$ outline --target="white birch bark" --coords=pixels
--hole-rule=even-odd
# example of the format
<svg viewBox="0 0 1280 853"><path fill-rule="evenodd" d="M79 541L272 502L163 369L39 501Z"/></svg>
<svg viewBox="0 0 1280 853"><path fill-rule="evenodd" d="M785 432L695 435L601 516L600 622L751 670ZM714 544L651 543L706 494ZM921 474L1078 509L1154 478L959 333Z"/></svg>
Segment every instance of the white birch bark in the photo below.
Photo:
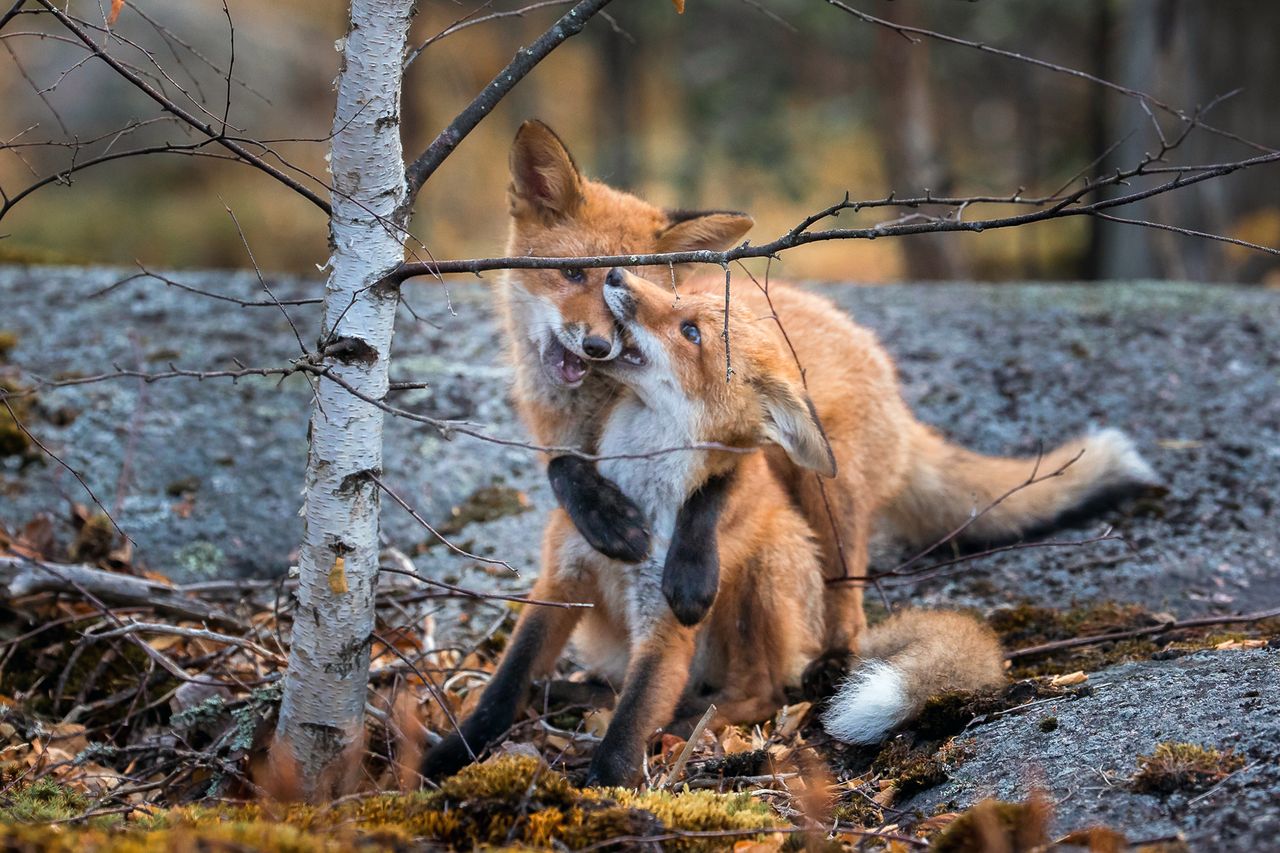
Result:
<svg viewBox="0 0 1280 853"><path fill-rule="evenodd" d="M322 377L313 403L303 511L305 530L299 560L300 578L289 663L277 731L277 745L291 751L298 780L309 797L324 796L337 779L335 760L360 741L365 707L378 565L379 492L369 475L382 471L383 412ZM325 363L338 376L375 400L385 395L397 295L377 293L369 286L403 260L402 227L406 184L400 137L401 66L413 0L351 0L349 29L342 50L331 150L332 199L330 275L326 286L324 327Z"/></svg>

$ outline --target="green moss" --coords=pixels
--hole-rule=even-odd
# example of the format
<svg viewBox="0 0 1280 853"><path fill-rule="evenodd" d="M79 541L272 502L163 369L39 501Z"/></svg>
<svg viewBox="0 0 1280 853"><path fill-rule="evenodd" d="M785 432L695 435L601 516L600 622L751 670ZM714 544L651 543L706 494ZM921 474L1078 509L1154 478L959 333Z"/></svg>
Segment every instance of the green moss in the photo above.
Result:
<svg viewBox="0 0 1280 853"><path fill-rule="evenodd" d="M865 828L880 826L884 821L883 811L867 797L855 792L851 792L850 799L837 804L832 811L832 818L844 824Z"/></svg>
<svg viewBox="0 0 1280 853"><path fill-rule="evenodd" d="M366 847L377 839L399 840L399 844L422 838L452 849L473 849L488 845L535 849L579 849L609 838L665 834L674 831L748 830L741 839L785 825L766 805L743 794L724 795L709 791L683 792L580 789L536 759L517 755L470 766L441 784L439 790L377 796L320 808L297 804L275 806L197 807L172 811L148 824L150 831L207 825L214 821L253 826L267 821L285 823L307 836L323 836L345 826ZM664 849L688 851L721 850L723 838L694 838L663 843ZM303 851L326 847L297 847Z"/></svg>
<svg viewBox="0 0 1280 853"><path fill-rule="evenodd" d="M0 359L7 358L19 342L20 338L18 334L9 330L0 330Z"/></svg>
<svg viewBox="0 0 1280 853"><path fill-rule="evenodd" d="M1039 726L1038 726L1041 732L1047 733L1055 731L1059 725L1058 719L1054 716L1046 716L1040 719Z"/></svg>
<svg viewBox="0 0 1280 853"><path fill-rule="evenodd" d="M1006 648L1014 649L1078 637L1119 632L1155 625L1158 620L1140 606L1103 602L1063 611L1027 604L997 610L987 620ZM1016 678L1027 678L1079 671L1094 671L1122 661L1149 658L1159 647L1149 638L1134 638L1075 648L1056 653L1016 661L1009 674Z"/></svg>
<svg viewBox="0 0 1280 853"><path fill-rule="evenodd" d="M21 396L10 398L4 397L5 392L14 393L23 393L26 389L14 382L0 378L0 399L6 399L8 407L0 403L0 458L8 456L25 456L31 448L31 441L19 424L26 425L31 413L31 396Z"/></svg>
<svg viewBox="0 0 1280 853"><path fill-rule="evenodd" d="M1164 742L1157 745L1151 754L1137 756L1138 770L1132 781L1133 790L1143 793L1165 793L1204 790L1221 781L1244 765L1244 759L1233 751L1177 742Z"/></svg>
<svg viewBox="0 0 1280 853"><path fill-rule="evenodd" d="M486 522L528 511L531 506L526 496L518 490L510 487L498 485L490 485L478 489L451 510L450 518L437 528L442 535L451 536L461 532L463 528L472 523Z"/></svg>
<svg viewBox="0 0 1280 853"><path fill-rule="evenodd" d="M948 767L942 756L942 752L926 748L914 750L903 741L895 741L882 751L872 763L872 771L878 775L893 782L899 799L904 799L946 781L948 777Z"/></svg>
<svg viewBox="0 0 1280 853"><path fill-rule="evenodd" d="M0 796L0 823L31 823L64 820L84 814L89 809L89 803L82 795L47 778L24 785L17 786Z"/></svg>

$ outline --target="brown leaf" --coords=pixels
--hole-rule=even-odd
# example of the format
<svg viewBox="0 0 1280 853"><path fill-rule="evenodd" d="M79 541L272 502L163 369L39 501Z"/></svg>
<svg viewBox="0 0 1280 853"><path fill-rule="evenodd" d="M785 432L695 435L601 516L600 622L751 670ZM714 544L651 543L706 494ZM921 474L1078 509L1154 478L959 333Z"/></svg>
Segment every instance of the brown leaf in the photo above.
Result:
<svg viewBox="0 0 1280 853"><path fill-rule="evenodd" d="M685 9L685 0L672 0L674 8L678 14L683 14Z"/></svg>
<svg viewBox="0 0 1280 853"><path fill-rule="evenodd" d="M806 715L812 706L812 702L802 702L785 706L777 713L775 733L778 737L789 738L798 730Z"/></svg>
<svg viewBox="0 0 1280 853"><path fill-rule="evenodd" d="M108 26L114 26L125 4L125 0L112 0L110 12L107 19Z"/></svg>

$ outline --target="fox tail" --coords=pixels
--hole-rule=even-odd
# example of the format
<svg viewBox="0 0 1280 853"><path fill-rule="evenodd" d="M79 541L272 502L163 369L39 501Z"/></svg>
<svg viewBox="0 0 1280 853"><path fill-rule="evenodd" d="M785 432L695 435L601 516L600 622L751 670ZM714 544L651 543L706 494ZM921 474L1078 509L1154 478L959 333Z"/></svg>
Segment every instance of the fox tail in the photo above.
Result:
<svg viewBox="0 0 1280 853"><path fill-rule="evenodd" d="M861 644L861 662L836 693L823 716L824 725L833 738L850 743L877 743L891 730L917 716L931 696L948 691L974 691L1003 684L1003 651L994 633L978 619L960 612L939 610L903 610L868 631Z"/></svg>
<svg viewBox="0 0 1280 853"><path fill-rule="evenodd" d="M912 439L911 467L905 487L887 508L886 519L901 539L913 546L927 546L963 527L957 539L960 544L986 546L1014 541L1092 513L1106 505L1158 485L1158 478L1127 435L1117 429L1105 429L1078 438L1035 458L1003 458L982 455L947 442L937 433L922 425Z"/></svg>

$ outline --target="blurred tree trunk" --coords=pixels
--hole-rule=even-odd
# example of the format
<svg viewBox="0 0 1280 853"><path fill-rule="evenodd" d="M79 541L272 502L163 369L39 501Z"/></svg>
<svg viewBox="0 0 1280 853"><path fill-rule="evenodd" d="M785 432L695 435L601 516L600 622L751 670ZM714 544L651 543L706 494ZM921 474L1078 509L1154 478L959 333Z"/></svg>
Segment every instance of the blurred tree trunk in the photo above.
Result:
<svg viewBox="0 0 1280 853"><path fill-rule="evenodd" d="M943 195L950 190L952 179L939 144L930 72L929 46L926 41L910 42L891 30L881 28L877 31L874 63L884 167L890 187L901 196L922 194L927 187L934 195ZM909 237L903 243L906 276L911 279L967 279L967 264L953 234L932 234ZM903 4L895 9L895 20L908 25L921 25L919 7Z"/></svg>
<svg viewBox="0 0 1280 853"><path fill-rule="evenodd" d="M303 509L305 530L299 558L299 582L291 647L277 732L277 749L288 750L296 783L311 798L327 796L342 785L344 754L361 747L378 570L379 491L371 476L381 471L383 412L327 378L318 379L313 401ZM385 396L397 295L369 287L403 260L402 230L407 189L400 137L401 66L413 0L351 0L349 24L338 81L330 160L332 195L330 275L326 286L321 346L324 367L372 400Z"/></svg>
<svg viewBox="0 0 1280 853"><path fill-rule="evenodd" d="M1130 0L1118 6L1121 11L1114 23L1114 32L1106 34L1113 40L1106 54L1107 65L1102 76L1134 89L1157 94L1161 81L1161 54L1159 49L1161 24L1171 13L1169 0ZM1136 279L1157 277L1161 274L1154 248L1153 230L1097 220L1092 233L1094 269L1097 279ZM1096 176L1108 175L1139 162L1144 153L1153 149L1150 120L1135 99L1108 92L1106 96L1105 148L1128 135L1128 139L1121 144L1099 165ZM1152 205L1145 201L1126 207L1123 214L1126 218L1149 219L1153 216ZM1131 186L1109 186L1100 193L1101 198L1112 198L1131 191Z"/></svg>
<svg viewBox="0 0 1280 853"><path fill-rule="evenodd" d="M597 88L598 108L598 139L602 140L597 150L599 176L610 184L625 189L634 190L639 182L636 132L638 124L634 118L637 108L635 46L616 30L609 28L599 40L602 55L603 79Z"/></svg>

